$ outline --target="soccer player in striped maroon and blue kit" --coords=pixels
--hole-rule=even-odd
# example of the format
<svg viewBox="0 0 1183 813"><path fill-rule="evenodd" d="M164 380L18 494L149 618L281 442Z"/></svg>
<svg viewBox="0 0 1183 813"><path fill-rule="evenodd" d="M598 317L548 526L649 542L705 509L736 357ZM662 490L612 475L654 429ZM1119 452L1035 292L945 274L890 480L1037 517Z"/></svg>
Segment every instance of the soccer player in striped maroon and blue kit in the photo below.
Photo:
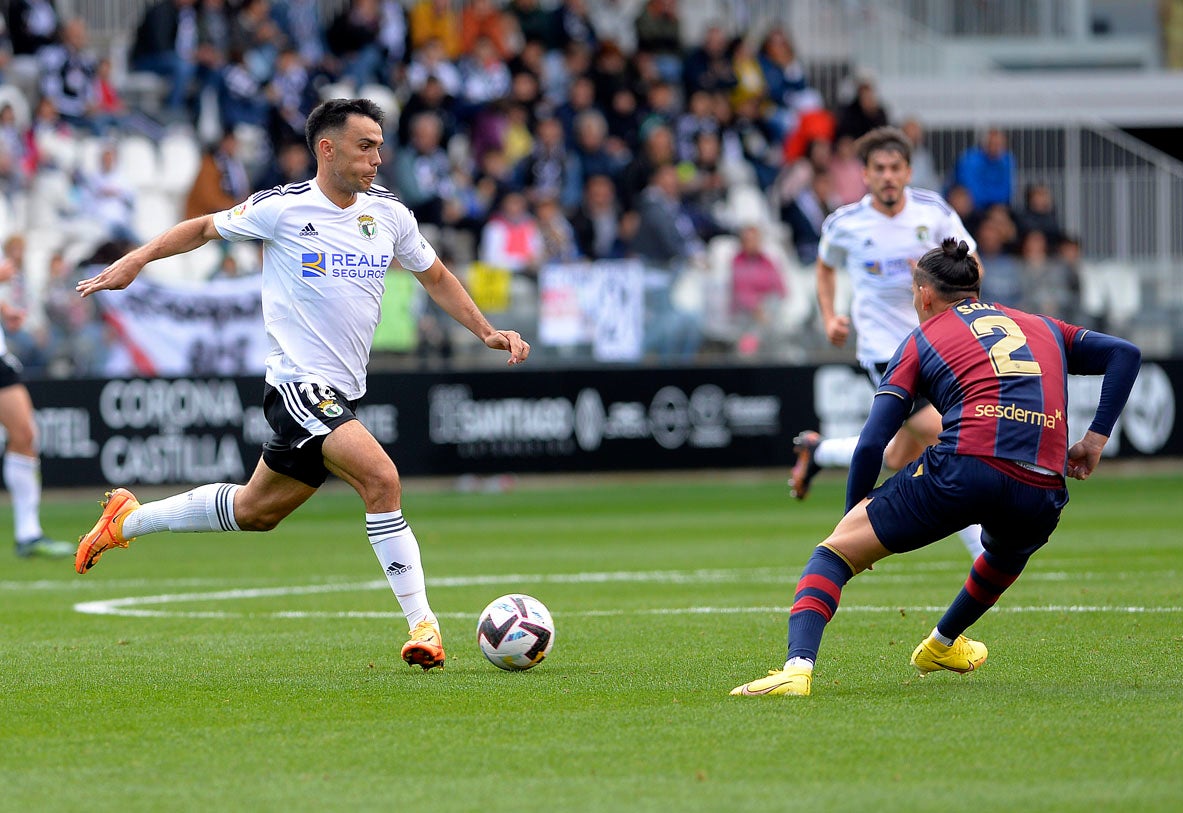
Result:
<svg viewBox="0 0 1183 813"><path fill-rule="evenodd" d="M984 552L976 559L964 586L931 633L914 651L910 662L923 674L943 669L966 673L985 663L987 647L963 635L1020 575L1031 555L1048 541L1068 500L1065 476L1083 480L1091 474L1137 377L1141 353L1130 342L1053 319L979 301L980 270L966 243L949 239L922 257L913 273L913 299L920 323L897 350L886 371L856 449L848 481L846 514L830 536L815 549L799 582L790 615L788 657L784 667L733 689L735 695L808 695L822 634L837 609L845 582L884 557L924 547L975 521L982 524ZM916 397L927 397L944 417L938 443L875 489L884 449L907 416ZM1079 442L1068 447L1066 378L1070 374L1103 374L1099 404L1092 424Z"/></svg>

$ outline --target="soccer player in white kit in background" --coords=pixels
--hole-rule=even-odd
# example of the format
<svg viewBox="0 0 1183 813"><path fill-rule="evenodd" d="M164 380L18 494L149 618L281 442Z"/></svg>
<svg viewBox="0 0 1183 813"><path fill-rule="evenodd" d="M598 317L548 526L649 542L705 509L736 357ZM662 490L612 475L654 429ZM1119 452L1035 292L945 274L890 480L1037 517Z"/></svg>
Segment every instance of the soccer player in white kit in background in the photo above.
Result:
<svg viewBox="0 0 1183 813"><path fill-rule="evenodd" d="M862 136L855 146L864 164L864 180L869 191L860 201L838 208L823 223L817 263L817 295L822 322L828 340L837 347L844 346L853 324L857 336L856 357L876 388L896 349L919 323L912 302L912 267L918 259L950 237L967 243L972 253L977 247L954 210L935 192L911 187L910 144L904 132L892 127L879 127ZM794 439L795 464L789 480L793 497L805 499L814 476L824 467L849 467L859 436L826 439L814 431L804 431ZM915 410L887 447L883 464L897 471L936 442L943 422L929 402L918 399ZM839 268L849 274L852 290L851 317L835 312L836 276ZM958 534L973 557L981 555L980 526L974 524Z"/></svg>
<svg viewBox="0 0 1183 813"><path fill-rule="evenodd" d="M374 184L383 138L381 109L368 99L333 99L320 104L308 117L305 135L318 163L315 179L259 192L232 209L179 223L76 287L82 296L127 287L148 262L190 251L213 239L263 241L263 312L271 349L266 361L264 412L274 433L247 485L212 483L169 498L141 505L127 488L110 492L95 528L80 538L75 570L85 574L107 549L127 546L136 537L161 531L186 532L269 531L308 499L331 473L353 486L365 504L367 535L411 628L410 638L400 652L404 660L425 670L443 665L445 654L437 620L428 603L418 543L402 513L400 477L393 462L353 413L366 388L366 370L383 294L386 268L394 263L413 273L435 302L492 349L508 351L511 366L527 360L531 346L516 332L494 328L420 233L414 216L392 193Z"/></svg>

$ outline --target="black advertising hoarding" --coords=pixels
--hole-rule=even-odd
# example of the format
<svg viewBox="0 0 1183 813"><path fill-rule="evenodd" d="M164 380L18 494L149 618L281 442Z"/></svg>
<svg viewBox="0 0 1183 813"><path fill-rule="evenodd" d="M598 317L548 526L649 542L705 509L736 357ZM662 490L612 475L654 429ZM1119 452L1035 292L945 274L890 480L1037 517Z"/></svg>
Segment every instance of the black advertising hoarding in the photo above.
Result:
<svg viewBox="0 0 1183 813"><path fill-rule="evenodd" d="M845 364L815 367L763 367L648 369L531 370L527 368L453 374L417 372L373 375L358 415L389 451L405 476L788 466L791 462L791 437L803 428L818 428L830 435L857 432L868 410L872 389L861 371ZM262 415L262 381L258 378L183 378L31 382L41 437L44 482L47 486L181 484L223 481L244 482L254 468L269 430ZM1131 400L1106 453L1118 456L1183 455L1183 433L1178 431L1175 406L1183 392L1183 361L1145 363ZM1100 378L1071 379L1069 431L1074 438L1086 428L1096 402Z"/></svg>

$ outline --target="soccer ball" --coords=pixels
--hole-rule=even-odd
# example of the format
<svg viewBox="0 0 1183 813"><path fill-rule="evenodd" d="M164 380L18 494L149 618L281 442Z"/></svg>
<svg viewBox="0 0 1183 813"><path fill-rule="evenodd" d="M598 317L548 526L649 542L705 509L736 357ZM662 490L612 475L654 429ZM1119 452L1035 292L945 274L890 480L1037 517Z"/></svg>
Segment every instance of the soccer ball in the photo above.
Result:
<svg viewBox="0 0 1183 813"><path fill-rule="evenodd" d="M549 653L554 643L555 631L553 620L544 604L531 596L520 594L510 594L495 599L480 614L477 629L477 641L482 652L491 663L501 669L509 671L521 671L529 669L541 662Z"/></svg>

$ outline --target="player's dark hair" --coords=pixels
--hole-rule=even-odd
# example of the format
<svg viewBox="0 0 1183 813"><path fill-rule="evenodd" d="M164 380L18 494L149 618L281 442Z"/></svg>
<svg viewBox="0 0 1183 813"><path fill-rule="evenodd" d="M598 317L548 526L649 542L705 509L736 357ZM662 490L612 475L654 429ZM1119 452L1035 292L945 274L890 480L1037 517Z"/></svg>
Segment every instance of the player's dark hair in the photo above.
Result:
<svg viewBox="0 0 1183 813"><path fill-rule="evenodd" d="M866 166L872 153L878 151L886 151L899 153L903 157L904 161L910 165L912 151L910 142L903 131L895 127L883 126L871 130L866 133L855 142L855 148L862 163Z"/></svg>
<svg viewBox="0 0 1183 813"><path fill-rule="evenodd" d="M930 250L918 261L915 272L917 283L933 289L945 301L955 301L969 295L978 296L980 292L981 274L977 260L971 256L968 243L950 237L943 240L940 247Z"/></svg>
<svg viewBox="0 0 1183 813"><path fill-rule="evenodd" d="M306 142L313 155L317 155L316 145L322 134L328 131L342 129L350 115L360 115L371 119L381 126L384 119L384 113L377 104L367 98L349 99L338 98L324 101L311 111L306 120L305 131Z"/></svg>

